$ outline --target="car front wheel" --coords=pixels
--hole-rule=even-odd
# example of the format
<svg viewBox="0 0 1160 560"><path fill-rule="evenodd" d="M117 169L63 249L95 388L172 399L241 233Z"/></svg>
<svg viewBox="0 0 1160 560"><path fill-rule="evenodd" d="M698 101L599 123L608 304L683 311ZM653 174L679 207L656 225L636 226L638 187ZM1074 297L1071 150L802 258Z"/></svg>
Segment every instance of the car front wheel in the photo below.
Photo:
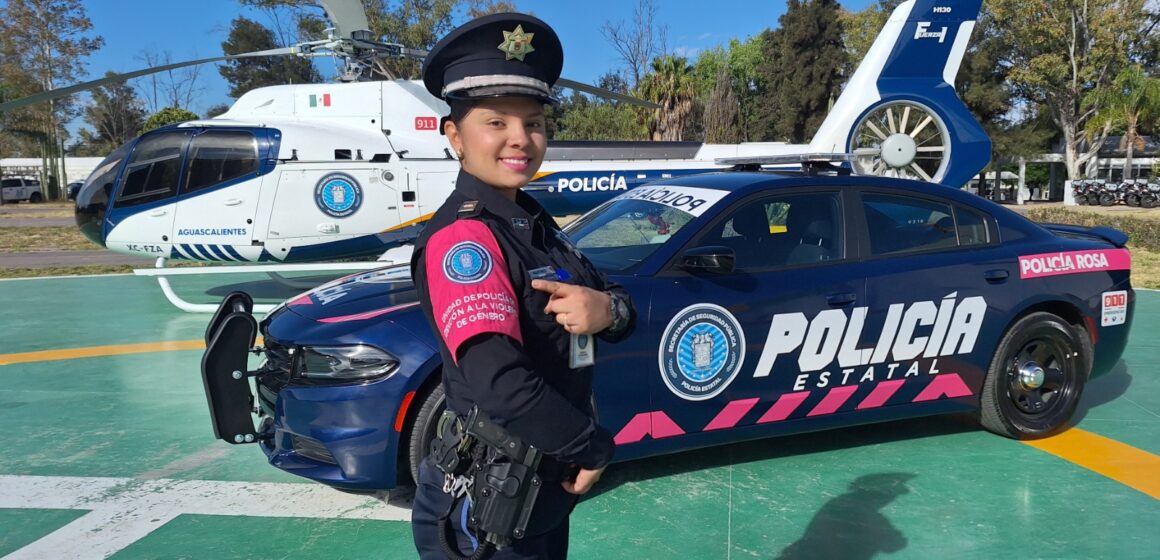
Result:
<svg viewBox="0 0 1160 560"><path fill-rule="evenodd" d="M29 198L29 203L37 204L43 201L42 195L38 192L32 192Z"/></svg>
<svg viewBox="0 0 1160 560"><path fill-rule="evenodd" d="M1090 346L1077 330L1057 316L1047 312L1036 312L1019 319L1004 336L993 358L984 383L980 406L980 421L985 428L1000 435L1022 440L1043 438L1054 434L1066 428L1076 409L1088 374Z"/></svg>
<svg viewBox="0 0 1160 560"><path fill-rule="evenodd" d="M428 455L431 443L437 435L437 429L440 418L446 408L446 401L444 389L442 383L438 383L424 398L411 425L411 430L408 436L408 459L407 464L413 481L418 481L418 471L420 463Z"/></svg>

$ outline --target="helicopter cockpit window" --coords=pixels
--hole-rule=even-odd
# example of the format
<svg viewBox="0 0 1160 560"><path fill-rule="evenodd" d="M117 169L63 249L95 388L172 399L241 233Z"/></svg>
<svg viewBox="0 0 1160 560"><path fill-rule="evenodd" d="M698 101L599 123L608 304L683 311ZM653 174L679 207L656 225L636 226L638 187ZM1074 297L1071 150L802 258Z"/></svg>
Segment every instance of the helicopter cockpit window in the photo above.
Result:
<svg viewBox="0 0 1160 560"><path fill-rule="evenodd" d="M161 200L175 195L180 175L183 148L189 136L188 132L176 131L151 135L139 141L132 154L116 204L121 207L131 206Z"/></svg>
<svg viewBox="0 0 1160 560"><path fill-rule="evenodd" d="M194 138L191 145L187 179L185 185L184 192L192 192L226 182L258 171L257 141L252 133L241 131L215 131L211 130Z"/></svg>

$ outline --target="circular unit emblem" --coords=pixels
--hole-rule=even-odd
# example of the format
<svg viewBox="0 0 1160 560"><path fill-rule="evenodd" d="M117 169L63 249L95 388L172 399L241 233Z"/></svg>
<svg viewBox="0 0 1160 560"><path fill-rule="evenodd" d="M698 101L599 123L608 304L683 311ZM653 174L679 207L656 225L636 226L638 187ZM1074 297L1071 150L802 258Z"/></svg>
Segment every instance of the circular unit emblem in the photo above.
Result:
<svg viewBox="0 0 1160 560"><path fill-rule="evenodd" d="M670 321L663 334L659 354L659 363L662 376L669 389L680 398L692 401L707 400L721 393L732 381L740 371L744 361L745 345L744 334L738 321L730 312L720 306L709 304L695 304L682 310Z"/></svg>
<svg viewBox="0 0 1160 560"><path fill-rule="evenodd" d="M351 176L344 173L330 173L318 181L315 188L315 201L320 210L330 216L338 218L345 218L357 212L362 202L362 191L357 181Z"/></svg>
<svg viewBox="0 0 1160 560"><path fill-rule="evenodd" d="M491 257L486 249L475 242L465 241L455 245L447 252L443 262L443 266L446 277L453 282L461 284L467 284L479 282L488 276L492 267Z"/></svg>

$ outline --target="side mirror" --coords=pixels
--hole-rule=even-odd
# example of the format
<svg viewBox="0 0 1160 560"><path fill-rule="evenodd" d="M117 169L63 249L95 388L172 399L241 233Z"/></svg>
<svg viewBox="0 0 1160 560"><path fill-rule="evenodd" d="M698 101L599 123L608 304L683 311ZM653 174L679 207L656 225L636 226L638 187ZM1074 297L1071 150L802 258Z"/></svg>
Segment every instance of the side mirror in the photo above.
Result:
<svg viewBox="0 0 1160 560"><path fill-rule="evenodd" d="M735 269L736 256L733 249L722 246L703 246L687 250L681 257L680 266L691 271L699 271L722 274L732 273Z"/></svg>

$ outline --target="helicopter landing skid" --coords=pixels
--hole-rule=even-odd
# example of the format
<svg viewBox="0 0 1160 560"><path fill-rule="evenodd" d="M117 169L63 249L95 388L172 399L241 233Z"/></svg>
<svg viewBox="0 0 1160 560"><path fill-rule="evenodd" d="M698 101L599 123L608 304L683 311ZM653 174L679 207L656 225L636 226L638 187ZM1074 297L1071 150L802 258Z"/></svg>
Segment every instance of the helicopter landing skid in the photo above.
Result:
<svg viewBox="0 0 1160 560"><path fill-rule="evenodd" d="M218 274L257 273L266 273L272 276L280 272L313 272L370 270L390 266L401 267L400 275L404 272L409 276L409 263L393 265L379 261L327 263L276 264L195 267L189 268L165 268L165 257L159 257L152 268L133 270L134 274L140 276L155 277L163 293L171 304L185 312L196 313L214 313L221 303L206 304L189 302L176 294L169 282L168 276L176 276ZM254 304L253 313L267 313L276 308L277 304ZM312 289L317 284L306 287Z"/></svg>

